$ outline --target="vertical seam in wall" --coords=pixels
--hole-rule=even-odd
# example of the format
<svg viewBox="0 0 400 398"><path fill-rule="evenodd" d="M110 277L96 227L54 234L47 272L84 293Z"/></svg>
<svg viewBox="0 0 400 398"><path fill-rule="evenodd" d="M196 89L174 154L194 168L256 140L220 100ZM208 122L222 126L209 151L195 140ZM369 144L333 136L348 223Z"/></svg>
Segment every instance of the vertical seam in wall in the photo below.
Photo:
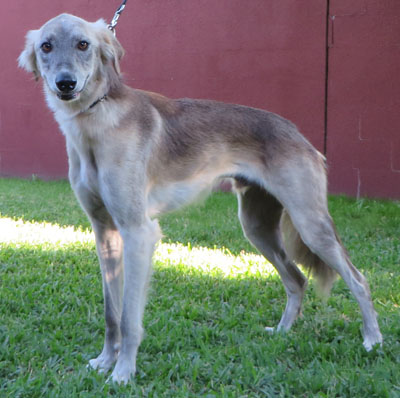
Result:
<svg viewBox="0 0 400 398"><path fill-rule="evenodd" d="M328 98L329 76L329 47L330 43L329 39L330 29L330 0L326 0L326 30L325 35L326 33L325 42L325 82L324 105L324 154L326 157L327 153L328 128Z"/></svg>

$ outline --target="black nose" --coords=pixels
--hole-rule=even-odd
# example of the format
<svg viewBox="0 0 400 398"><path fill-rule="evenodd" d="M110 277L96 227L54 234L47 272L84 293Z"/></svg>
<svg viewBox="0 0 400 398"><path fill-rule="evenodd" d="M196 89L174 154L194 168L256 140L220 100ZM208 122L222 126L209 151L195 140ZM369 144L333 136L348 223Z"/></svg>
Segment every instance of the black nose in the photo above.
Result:
<svg viewBox="0 0 400 398"><path fill-rule="evenodd" d="M56 77L56 84L59 90L64 93L69 93L73 91L75 89L77 82L71 75L65 74L60 74L60 75Z"/></svg>

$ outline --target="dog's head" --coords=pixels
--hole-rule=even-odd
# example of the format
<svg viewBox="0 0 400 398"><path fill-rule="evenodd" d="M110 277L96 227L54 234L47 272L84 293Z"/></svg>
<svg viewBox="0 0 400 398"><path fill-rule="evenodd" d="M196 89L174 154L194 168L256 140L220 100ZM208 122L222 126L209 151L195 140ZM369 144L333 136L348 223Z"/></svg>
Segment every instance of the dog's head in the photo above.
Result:
<svg viewBox="0 0 400 398"><path fill-rule="evenodd" d="M50 96L69 103L79 101L85 102L92 100L88 97L101 90L105 91L110 88L105 86L110 85L110 81L106 82L104 76L114 75L114 80L120 73L119 62L124 52L121 46L103 20L92 23L68 14L63 14L49 21L38 30L28 31L25 48L19 58L19 66L33 73L37 80L42 77L45 83L46 93Z"/></svg>

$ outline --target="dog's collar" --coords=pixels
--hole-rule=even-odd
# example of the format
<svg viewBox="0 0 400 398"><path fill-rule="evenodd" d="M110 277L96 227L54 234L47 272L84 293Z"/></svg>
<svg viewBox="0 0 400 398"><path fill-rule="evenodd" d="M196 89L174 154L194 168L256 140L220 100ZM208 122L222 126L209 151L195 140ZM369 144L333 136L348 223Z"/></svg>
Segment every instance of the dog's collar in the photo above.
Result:
<svg viewBox="0 0 400 398"><path fill-rule="evenodd" d="M98 99L94 102L86 109L80 112L81 114L85 113L93 108L98 104L107 100L108 96L109 95L105 94L100 98Z"/></svg>
<svg viewBox="0 0 400 398"><path fill-rule="evenodd" d="M108 96L106 95L108 94L104 94L101 98L98 99L93 103L89 106L88 110L91 109L97 105L97 104L106 100Z"/></svg>

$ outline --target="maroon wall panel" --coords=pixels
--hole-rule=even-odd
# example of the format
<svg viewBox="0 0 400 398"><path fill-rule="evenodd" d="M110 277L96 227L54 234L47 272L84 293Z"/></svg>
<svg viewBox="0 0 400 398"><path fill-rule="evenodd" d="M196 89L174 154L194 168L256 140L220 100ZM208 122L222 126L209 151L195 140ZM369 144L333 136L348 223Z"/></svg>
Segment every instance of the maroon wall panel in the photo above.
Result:
<svg viewBox="0 0 400 398"><path fill-rule="evenodd" d="M326 1L317 0L129 0L117 28L117 34L127 53L122 65L127 84L135 87L160 92L168 96L210 98L264 108L279 113L295 122L309 139L322 151L324 138L325 54ZM3 94L0 98L0 175L29 176L33 174L49 178L66 176L67 168L64 140L45 105L41 88L24 72L16 68L16 60L23 47L26 30L39 27L48 19L62 12L69 12L93 21L103 16L108 22L121 1L99 0L15 0L0 2L0 48L4 56L1 61L0 85Z"/></svg>
<svg viewBox="0 0 400 398"><path fill-rule="evenodd" d="M330 0L330 30L327 149L327 155L330 167L330 190L336 192L344 192L354 195L400 198L400 51L400 0Z"/></svg>

